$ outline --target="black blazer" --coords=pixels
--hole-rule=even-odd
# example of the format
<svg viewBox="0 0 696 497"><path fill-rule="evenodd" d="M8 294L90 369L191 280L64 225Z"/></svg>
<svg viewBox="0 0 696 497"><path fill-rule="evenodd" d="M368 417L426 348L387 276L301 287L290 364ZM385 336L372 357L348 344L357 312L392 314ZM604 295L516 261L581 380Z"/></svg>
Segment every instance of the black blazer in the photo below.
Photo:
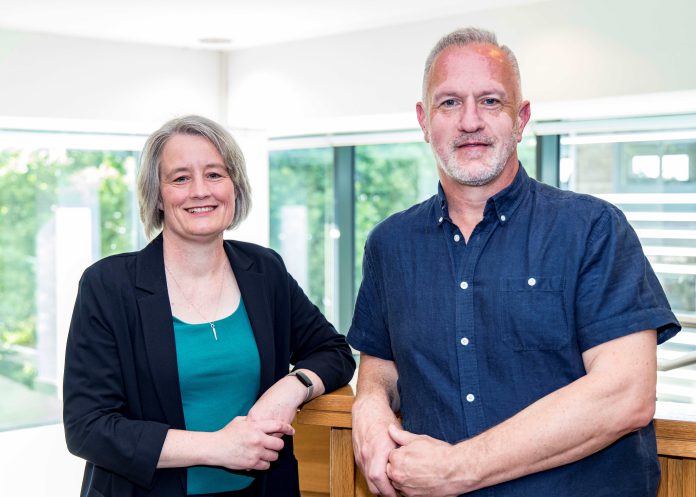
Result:
<svg viewBox="0 0 696 497"><path fill-rule="evenodd" d="M81 279L67 342L64 381L64 425L68 449L74 454L87 460L81 495L85 497L175 497L186 495L186 468L155 469L168 428L185 429L177 366L172 316L166 284L161 235L141 251L108 257L87 268ZM346 342L308 299L286 270L279 255L271 250L250 243L225 241L224 246L242 294L259 352L261 365L260 395L288 372L289 364L314 371L330 391L348 382L356 367ZM280 456L268 471L257 473L261 497L299 497L297 466L289 436Z"/></svg>

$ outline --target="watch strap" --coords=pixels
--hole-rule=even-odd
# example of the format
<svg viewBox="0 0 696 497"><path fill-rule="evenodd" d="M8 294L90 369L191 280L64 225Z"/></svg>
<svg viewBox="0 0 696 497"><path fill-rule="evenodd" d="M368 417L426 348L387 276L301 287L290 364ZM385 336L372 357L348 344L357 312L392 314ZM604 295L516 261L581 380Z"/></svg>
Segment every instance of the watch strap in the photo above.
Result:
<svg viewBox="0 0 696 497"><path fill-rule="evenodd" d="M304 373L301 371L297 370L289 373L288 376L293 376L297 378L307 389L307 393L303 402L304 403L311 399L314 389L314 385L310 378Z"/></svg>

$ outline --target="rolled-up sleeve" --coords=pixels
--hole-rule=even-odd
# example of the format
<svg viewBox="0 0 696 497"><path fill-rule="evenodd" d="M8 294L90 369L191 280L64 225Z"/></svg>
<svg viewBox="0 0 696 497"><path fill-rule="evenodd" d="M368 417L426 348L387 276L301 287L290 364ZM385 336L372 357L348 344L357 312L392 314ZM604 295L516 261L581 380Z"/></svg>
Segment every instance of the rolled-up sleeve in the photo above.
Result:
<svg viewBox="0 0 696 497"><path fill-rule="evenodd" d="M575 310L579 345L583 351L610 340L646 329L656 329L658 333L658 344L668 340L680 330L680 326L671 310L663 290L649 262L645 256L635 232L619 209L607 205L592 227L579 277L576 295Z"/></svg>
<svg viewBox="0 0 696 497"><path fill-rule="evenodd" d="M105 278L98 270L88 269L81 279L67 341L63 392L64 398L63 418L67 445L70 452L146 488L152 485L157 464L169 425L152 421L128 419L125 414L127 410L127 399L122 374L123 365L120 360L119 347L113 331L117 327L129 326L126 321L119 318L118 303L113 291L104 287Z"/></svg>

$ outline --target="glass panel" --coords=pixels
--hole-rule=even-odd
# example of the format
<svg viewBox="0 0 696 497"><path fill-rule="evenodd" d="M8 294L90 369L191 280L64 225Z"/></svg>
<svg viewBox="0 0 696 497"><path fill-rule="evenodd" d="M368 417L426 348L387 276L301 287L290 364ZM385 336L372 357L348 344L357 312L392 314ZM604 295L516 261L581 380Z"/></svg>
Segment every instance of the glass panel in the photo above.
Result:
<svg viewBox="0 0 696 497"><path fill-rule="evenodd" d="M682 321L696 323L696 139L669 139L669 133L661 132L658 139L652 139L650 134L621 135L620 139L613 139L612 135L563 137L561 141L561 186L580 192L593 194L605 199L622 209L639 236L645 253L662 284L674 311ZM659 373L658 396L659 401L696 404L696 364ZM663 363L696 351L696 329L687 328L676 337L658 348L658 359Z"/></svg>
<svg viewBox="0 0 696 497"><path fill-rule="evenodd" d="M270 153L270 246L281 254L289 271L314 303L318 306L330 321L335 322L335 314L333 288L334 244L336 232L333 222L333 148L315 148L309 149L276 151Z"/></svg>
<svg viewBox="0 0 696 497"><path fill-rule="evenodd" d="M518 145L517 150L519 159L528 175L533 179L537 179L536 168L536 136L523 136L522 140Z"/></svg>
<svg viewBox="0 0 696 497"><path fill-rule="evenodd" d="M362 263L365 241L370 230L379 222L393 213L406 209L414 204L424 200L437 193L438 177L434 159L429 145L425 143L399 143L391 144L356 146L355 183L355 285L356 293L362 279Z"/></svg>
<svg viewBox="0 0 696 497"><path fill-rule="evenodd" d="M57 394L62 378L64 346L79 277L87 266L101 257L136 248L138 239L138 219L133 190L136 159L134 152L125 151L113 152L28 147L22 149L0 148L0 326L0 390L3 394L3 408L0 412L0 430L57 422L60 418L60 402Z"/></svg>

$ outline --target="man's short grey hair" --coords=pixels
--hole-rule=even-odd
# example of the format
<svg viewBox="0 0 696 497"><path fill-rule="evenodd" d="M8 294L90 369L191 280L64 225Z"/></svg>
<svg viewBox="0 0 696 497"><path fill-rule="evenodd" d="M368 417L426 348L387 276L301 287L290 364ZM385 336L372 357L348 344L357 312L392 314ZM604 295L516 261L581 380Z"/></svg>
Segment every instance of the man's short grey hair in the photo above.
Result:
<svg viewBox="0 0 696 497"><path fill-rule="evenodd" d="M220 124L201 116L191 115L170 120L149 136L142 151L137 178L137 185L140 214L146 236L152 240L162 229L164 218L160 186L160 169L162 154L167 141L175 135L190 135L201 136L208 139L222 156L225 166L234 186L235 198L235 210L231 225L226 229L232 229L245 219L251 207L251 191L246 171L245 160L241 150L231 134Z"/></svg>
<svg viewBox="0 0 696 497"><path fill-rule="evenodd" d="M422 88L422 95L423 103L428 107L427 96L429 75L435 59L442 51L451 46L459 46L461 47L473 44L485 44L492 45L500 49L507 58L513 70L516 80L516 87L519 99L521 96L521 79L519 67L516 57L510 48L504 45L500 45L494 32L474 27L469 27L456 30L446 35L439 40L433 48L426 59Z"/></svg>

